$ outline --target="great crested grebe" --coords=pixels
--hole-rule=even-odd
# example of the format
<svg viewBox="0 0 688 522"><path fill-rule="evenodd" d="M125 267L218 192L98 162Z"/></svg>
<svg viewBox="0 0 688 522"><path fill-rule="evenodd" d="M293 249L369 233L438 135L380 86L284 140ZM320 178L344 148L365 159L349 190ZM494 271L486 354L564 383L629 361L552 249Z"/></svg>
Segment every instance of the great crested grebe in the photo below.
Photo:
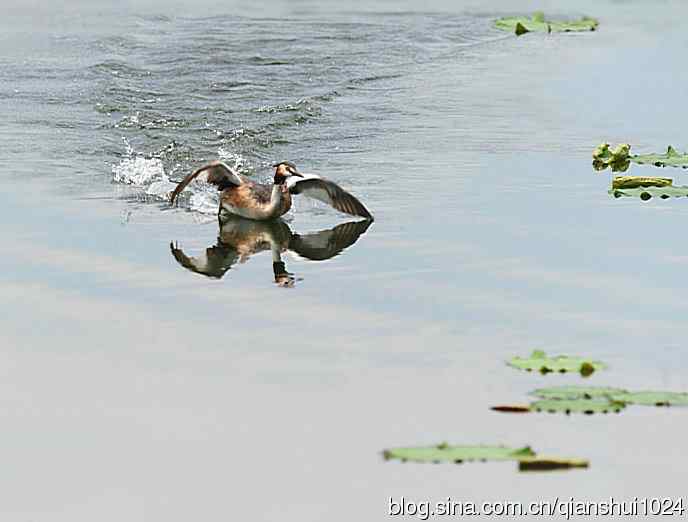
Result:
<svg viewBox="0 0 688 522"><path fill-rule="evenodd" d="M230 216L222 222L216 244L207 248L202 254L196 257L189 256L175 243L170 244L171 253L180 265L191 271L213 278L221 279L231 267L238 263L245 263L252 255L271 250L275 282L281 286L291 286L296 281L286 269L281 254L290 251L303 258L313 261L320 261L330 259L355 243L371 226L372 220L360 220L343 223L333 228L304 234L294 233L282 219L266 221L256 221L234 216Z"/></svg>
<svg viewBox="0 0 688 522"><path fill-rule="evenodd" d="M333 182L312 174L301 174L293 163L284 161L274 165L275 171L273 185L255 183L240 175L221 161L213 161L201 167L185 177L174 190L171 197L172 203L192 180L198 179L216 186L220 194L220 203L218 215L225 211L238 216L254 220L268 220L278 218L290 210L292 203L292 195L301 194L325 202L341 212L373 220L373 216L358 199Z"/></svg>

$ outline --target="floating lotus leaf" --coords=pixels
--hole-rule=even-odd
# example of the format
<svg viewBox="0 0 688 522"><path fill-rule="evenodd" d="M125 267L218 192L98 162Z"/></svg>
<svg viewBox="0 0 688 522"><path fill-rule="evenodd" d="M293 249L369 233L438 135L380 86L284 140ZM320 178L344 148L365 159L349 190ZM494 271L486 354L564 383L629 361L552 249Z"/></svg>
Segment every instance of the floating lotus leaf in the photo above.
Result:
<svg viewBox="0 0 688 522"><path fill-rule="evenodd" d="M678 153L672 146L668 146L666 154L647 154L630 156L631 161L640 164L649 164L660 167L673 167L688 168L688 153Z"/></svg>
<svg viewBox="0 0 688 522"><path fill-rule="evenodd" d="M610 395L614 401L624 402L628 404L655 406L688 406L688 393L670 392L645 391L637 392L624 392L626 391Z"/></svg>
<svg viewBox="0 0 688 522"><path fill-rule="evenodd" d="M658 187L645 187L617 189L612 188L607 192L615 198L626 197L639 198L644 201L654 198L666 199L674 197L672 198L688 197L688 186L672 186Z"/></svg>
<svg viewBox="0 0 688 522"><path fill-rule="evenodd" d="M537 457L525 458L519 460L519 471L548 471L575 468L589 468L589 461L582 459L568 459L554 458L535 456Z"/></svg>
<svg viewBox="0 0 688 522"><path fill-rule="evenodd" d="M607 367L601 362L592 360L587 358L562 355L552 357L548 357L544 351L534 350L530 356L526 358L516 357L512 358L507 364L515 368L527 371L538 371L542 373L559 372L580 372L583 376L587 376L591 374L595 371Z"/></svg>
<svg viewBox="0 0 688 522"><path fill-rule="evenodd" d="M617 403L656 406L688 406L688 393L678 392L668 392L650 391L630 392L622 389L606 387L564 386L535 389L531 394L542 399L551 400L573 401L580 400L605 400Z"/></svg>
<svg viewBox="0 0 688 522"><path fill-rule="evenodd" d="M531 404L531 410L540 412L544 411L552 413L582 413L587 414L619 412L626 407L626 402L617 401L606 398L594 398L592 399L568 399L564 400L552 399L547 399L536 401Z"/></svg>
<svg viewBox="0 0 688 522"><path fill-rule="evenodd" d="M494 406L490 408L491 410L506 413L527 413L531 412L530 405L497 405L499 406Z"/></svg>
<svg viewBox="0 0 688 522"><path fill-rule="evenodd" d="M598 25L598 21L592 18L584 17L579 20L574 21L552 20L546 20L543 12L537 12L531 17L509 17L501 18L495 21L495 27L502 30L514 33L519 36L528 32L567 32L594 31Z"/></svg>
<svg viewBox="0 0 688 522"><path fill-rule="evenodd" d="M538 457L529 446L518 448L512 448L501 446L454 446L443 443L433 447L398 448L386 450L382 453L386 460L395 459L404 462L408 461L426 463L439 463L443 462L460 463L467 461L517 461L519 465L519 471L547 471L559 469L580 468L587 468L589 464L588 460L577 459Z"/></svg>
<svg viewBox="0 0 688 522"><path fill-rule="evenodd" d="M616 395L627 393L623 389L608 387L570 386L555 386L557 387L540 388L535 390L530 394L542 399L555 400L599 399L614 399Z"/></svg>
<svg viewBox="0 0 688 522"><path fill-rule="evenodd" d="M612 189L630 189L644 187L663 187L672 186L673 180L669 178L655 177L646 177L624 176L615 176L612 182Z"/></svg>
<svg viewBox="0 0 688 522"><path fill-rule="evenodd" d="M611 149L609 143L601 143L593 152L593 168L597 171L602 171L609 167L611 168L612 172L625 172L629 168L631 159L630 154L630 144L620 144L615 149Z"/></svg>
<svg viewBox="0 0 688 522"><path fill-rule="evenodd" d="M393 459L416 462L449 462L460 463L466 461L487 460L496 461L519 460L525 457L531 457L536 455L529 446L518 448L512 448L501 446L456 446L443 443L436 446L422 447L397 448L385 450L382 454L386 460Z"/></svg>
<svg viewBox="0 0 688 522"><path fill-rule="evenodd" d="M614 172L625 172L629 167L631 161L637 164L647 164L662 167L673 167L688 168L688 153L679 153L672 146L668 146L666 153L662 154L650 153L652 154L630 155L630 144L622 144L611 150L609 143L601 143L593 152L593 168L598 171L602 171L609 167Z"/></svg>

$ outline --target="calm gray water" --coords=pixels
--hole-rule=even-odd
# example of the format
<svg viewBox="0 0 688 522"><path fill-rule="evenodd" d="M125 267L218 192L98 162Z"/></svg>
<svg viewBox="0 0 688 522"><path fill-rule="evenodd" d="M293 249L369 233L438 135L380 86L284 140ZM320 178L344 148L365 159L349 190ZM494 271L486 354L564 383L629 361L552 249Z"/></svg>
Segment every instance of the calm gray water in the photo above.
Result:
<svg viewBox="0 0 688 522"><path fill-rule="evenodd" d="M528 391L543 384L579 383L580 377L524 375L505 367L503 360L539 347L555 353L582 353L608 362L612 369L585 382L645 389L686 390L686 302L681 290L688 253L683 238L686 200L612 200L607 194L608 178L590 168L590 152L600 141L629 142L642 151L685 146L687 68L680 66L688 7L680 2L479 2L325 3L321 2L227 3L208 0L193 8L173 3L90 3L3 5L0 18L0 226L4 238L0 280L0 425L0 519L10 521L385 520L389 495L417 500L537 500L685 496L686 471L682 452L688 430L686 411L634 407L617 416L498 415L489 405L526 402ZM185 271L170 254L170 241L196 256L217 243L213 191L196 186L174 210L163 199L170 184L204 161L220 157L259 181L270 177L269 165L283 158L337 181L359 196L377 217L375 223L339 255L321 262L284 254L285 267L294 274L294 288L276 287L269 251L238 261L219 279ZM378 454L385 447L443 442L530 445L545 454L590 458L591 469L553 474L518 474L512 464L428 465L385 463ZM591 34L512 37L491 28L494 17L536 9L563 16L596 15L603 25ZM299 200L286 225L296 235L326 230L349 220L321 205ZM651 169L634 167L632 173L652 175ZM670 171L679 185L686 173Z"/></svg>

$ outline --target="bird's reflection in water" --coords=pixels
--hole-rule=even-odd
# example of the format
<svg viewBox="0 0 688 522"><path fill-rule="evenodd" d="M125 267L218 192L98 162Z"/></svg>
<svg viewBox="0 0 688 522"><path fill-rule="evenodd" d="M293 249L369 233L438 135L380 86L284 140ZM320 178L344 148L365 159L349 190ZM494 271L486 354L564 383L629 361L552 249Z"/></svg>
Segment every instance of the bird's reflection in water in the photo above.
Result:
<svg viewBox="0 0 688 522"><path fill-rule="evenodd" d="M170 243L171 253L180 265L194 272L213 278L222 278L233 265L246 262L252 255L265 251L271 251L274 280L277 285L284 287L292 287L299 279L287 271L281 255L289 250L304 258L315 261L327 260L337 255L350 246L370 227L372 221L368 220L347 222L330 229L304 234L293 233L289 226L281 219L266 221L254 221L230 215L220 221L220 232L216 244L206 249L204 254L197 257L187 256L177 243Z"/></svg>

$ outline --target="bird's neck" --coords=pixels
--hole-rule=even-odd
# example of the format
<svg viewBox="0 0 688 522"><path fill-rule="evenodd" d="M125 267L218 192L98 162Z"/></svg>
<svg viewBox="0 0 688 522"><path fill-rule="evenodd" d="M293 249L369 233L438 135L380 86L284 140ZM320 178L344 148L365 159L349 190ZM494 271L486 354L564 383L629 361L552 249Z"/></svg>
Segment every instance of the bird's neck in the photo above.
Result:
<svg viewBox="0 0 688 522"><path fill-rule="evenodd" d="M281 206L284 196L284 190L285 186L283 183L279 184L275 183L272 188L270 202L269 206L271 210L275 210Z"/></svg>

